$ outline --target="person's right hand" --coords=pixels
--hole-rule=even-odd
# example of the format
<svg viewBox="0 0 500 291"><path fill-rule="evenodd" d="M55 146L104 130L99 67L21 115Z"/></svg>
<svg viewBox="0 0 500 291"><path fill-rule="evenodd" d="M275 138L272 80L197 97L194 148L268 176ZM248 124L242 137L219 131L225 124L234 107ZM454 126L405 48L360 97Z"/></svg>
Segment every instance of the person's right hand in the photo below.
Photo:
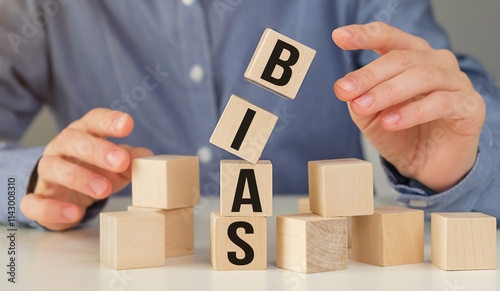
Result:
<svg viewBox="0 0 500 291"><path fill-rule="evenodd" d="M38 166L38 180L33 194L27 195L21 201L21 211L30 219L36 221L43 226L53 230L63 230L76 226L82 219L88 206L92 205L96 200L104 199L122 189L130 182L131 172L131 161L135 158L153 155L151 151L145 148L136 148L126 145L116 145L106 140L106 137L126 137L133 131L133 119L126 113L99 108L91 111L80 119L72 123L48 144Z"/></svg>

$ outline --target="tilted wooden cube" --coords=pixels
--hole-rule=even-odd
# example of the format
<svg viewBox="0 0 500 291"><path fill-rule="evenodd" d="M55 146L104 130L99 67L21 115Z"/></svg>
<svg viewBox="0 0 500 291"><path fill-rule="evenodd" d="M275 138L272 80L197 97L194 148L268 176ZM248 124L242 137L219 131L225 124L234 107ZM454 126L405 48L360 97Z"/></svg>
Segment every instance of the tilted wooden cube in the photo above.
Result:
<svg viewBox="0 0 500 291"><path fill-rule="evenodd" d="M419 263L423 262L424 256L424 215L423 211L399 207L390 206L388 207L376 207L374 215L352 217L351 233L352 237L352 260L380 266L392 266L406 264Z"/></svg>
<svg viewBox="0 0 500 291"><path fill-rule="evenodd" d="M344 217L326 218L312 213L298 214L278 216L276 221L277 241L277 264L278 268L282 268L301 273L310 273L323 272L347 269L348 254L347 247L347 219Z"/></svg>
<svg viewBox="0 0 500 291"><path fill-rule="evenodd" d="M124 211L120 212L109 212L100 214L100 263L115 269L127 269L165 266L165 233L164 218L161 214L146 212L133 212Z"/></svg>
<svg viewBox="0 0 500 291"><path fill-rule="evenodd" d="M210 231L211 241L211 261L214 269L218 271L237 270L263 270L267 268L267 218L262 216L244 217L224 217L217 211L211 213Z"/></svg>
<svg viewBox="0 0 500 291"><path fill-rule="evenodd" d="M469 270L492 269L496 269L496 230L496 218L482 213L460 213L431 213L431 263L444 270Z"/></svg>
<svg viewBox="0 0 500 291"><path fill-rule="evenodd" d="M163 215L165 223L165 258L180 256L191 255L194 253L194 216L193 207L175 209L167 210L132 206L128 206L128 211L146 211Z"/></svg>
<svg viewBox="0 0 500 291"><path fill-rule="evenodd" d="M310 207L311 211L324 217L353 216L373 214L374 203L373 200L373 179L372 164L368 162L356 159L339 159L335 160L310 161L308 164L309 182L309 191Z"/></svg>
<svg viewBox="0 0 500 291"><path fill-rule="evenodd" d="M240 160L222 160L220 164L220 216L272 216L272 201L273 197L272 186L272 165L270 161L258 161L257 164L252 164L246 161Z"/></svg>
<svg viewBox="0 0 500 291"><path fill-rule="evenodd" d="M190 207L199 204L199 161L197 156L161 155L147 157L134 159L132 163L132 202L133 206L167 209Z"/></svg>
<svg viewBox="0 0 500 291"><path fill-rule="evenodd" d="M295 98L304 79L315 55L316 51L269 28L264 31L244 76L249 81L287 99L293 99Z"/></svg>
<svg viewBox="0 0 500 291"><path fill-rule="evenodd" d="M210 139L211 143L233 154L254 164L257 163L272 132L278 119L277 116L253 104L238 96L233 94L230 99Z"/></svg>

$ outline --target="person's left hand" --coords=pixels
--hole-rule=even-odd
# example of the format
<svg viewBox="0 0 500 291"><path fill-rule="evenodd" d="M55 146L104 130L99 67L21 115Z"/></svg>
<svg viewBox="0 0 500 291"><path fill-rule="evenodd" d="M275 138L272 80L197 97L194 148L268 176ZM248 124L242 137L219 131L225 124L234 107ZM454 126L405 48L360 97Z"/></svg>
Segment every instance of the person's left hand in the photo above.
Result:
<svg viewBox="0 0 500 291"><path fill-rule="evenodd" d="M467 75L460 70L457 60L453 53L447 50L435 50L424 40L383 23L376 23L362 25L352 25L336 29L332 34L333 39L338 46L345 50L373 50L382 56L357 71L350 73L335 83L334 90L339 99L347 102L353 120L367 138L385 159L394 165L402 175L417 180L428 187L439 192L450 188L458 183L473 167L477 154L480 133L485 119L486 109L482 97L475 90Z"/></svg>

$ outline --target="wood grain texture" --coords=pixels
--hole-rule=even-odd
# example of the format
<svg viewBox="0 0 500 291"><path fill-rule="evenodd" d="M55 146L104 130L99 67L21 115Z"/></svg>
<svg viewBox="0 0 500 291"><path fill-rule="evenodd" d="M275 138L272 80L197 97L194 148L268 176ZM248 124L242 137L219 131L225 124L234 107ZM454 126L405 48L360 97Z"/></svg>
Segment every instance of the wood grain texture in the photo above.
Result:
<svg viewBox="0 0 500 291"><path fill-rule="evenodd" d="M299 210L299 214L306 213L312 213L312 211L310 209L309 197L306 198L299 198L298 203ZM348 246L349 250L352 246L351 231L351 217L346 217L347 219L347 230L348 242Z"/></svg>
<svg viewBox="0 0 500 291"><path fill-rule="evenodd" d="M310 161L308 164L310 207L311 211L322 216L327 217L368 215L373 214L374 203L373 200L373 179L372 164L368 162L356 159L337 159L333 160Z"/></svg>
<svg viewBox="0 0 500 291"><path fill-rule="evenodd" d="M347 269L348 254L347 249L347 221L346 217L325 218L312 213L298 214L278 216L276 221L277 249L277 267L306 274Z"/></svg>
<svg viewBox="0 0 500 291"><path fill-rule="evenodd" d="M163 155L140 158L132 160L132 206L167 209L183 208L193 206L199 204L199 161L197 156Z"/></svg>
<svg viewBox="0 0 500 291"><path fill-rule="evenodd" d="M316 51L296 41L268 28L264 32L259 42L257 47L244 75L247 80L259 86L285 98L290 99L295 98L304 79L315 55ZM276 85L266 80L261 77L278 40L280 40L295 47L299 51L300 55L296 63L290 67L292 72L291 78L287 84L283 86ZM276 78L281 78L284 69L278 66L274 70L272 76ZM286 60L291 56L285 56L286 54L290 55L290 51L283 52L279 59Z"/></svg>
<svg viewBox="0 0 500 291"><path fill-rule="evenodd" d="M211 261L214 269L218 271L239 270L263 270L267 268L267 218L262 216L244 217L224 217L217 211L211 213L210 229L211 245ZM248 222L253 228L253 233L245 233L245 230L240 228L237 231L238 236L253 249L254 256L252 261L248 264L244 265L236 265L230 262L228 258L228 252L236 252L236 257L242 259L246 256L242 248L234 243L229 239L228 232L229 226L236 222Z"/></svg>
<svg viewBox="0 0 500 291"><path fill-rule="evenodd" d="M220 164L220 216L272 216L273 200L273 192L272 184L273 180L272 165L270 161L265 161L261 160L254 164L241 160L222 160ZM253 170L257 187L259 200L262 212L254 212L254 207L250 204L243 204L238 212L232 210L238 183L240 176L241 169ZM251 181L246 181L244 185L243 198L250 199L250 185Z"/></svg>
<svg viewBox="0 0 500 291"><path fill-rule="evenodd" d="M134 212L123 211L119 212L109 212L100 214L100 263L115 269L129 269L165 266L165 247L164 218L161 214L146 212Z"/></svg>
<svg viewBox="0 0 500 291"><path fill-rule="evenodd" d="M165 258L180 256L191 255L194 253L194 214L193 207L174 209L169 210L149 208L132 206L128 206L128 211L144 211L161 214L164 218L165 228Z"/></svg>
<svg viewBox="0 0 500 291"><path fill-rule="evenodd" d="M431 213L431 263L444 270L467 270L496 269L496 218L482 213Z"/></svg>
<svg viewBox="0 0 500 291"><path fill-rule="evenodd" d="M391 266L424 262L424 218L423 211L398 207L389 206L391 207L376 207L374 215L352 217L352 260L380 266Z"/></svg>
<svg viewBox="0 0 500 291"><path fill-rule="evenodd" d="M254 164L258 161L271 134L278 119L277 116L253 104L238 96L233 94L230 99L210 139L210 143L215 145L237 156ZM240 128L248 109L253 110L255 114L241 144L238 149L232 147L233 142Z"/></svg>
<svg viewBox="0 0 500 291"><path fill-rule="evenodd" d="M312 211L310 209L309 199L308 197L306 198L299 198L298 202L299 214L308 213L312 213Z"/></svg>

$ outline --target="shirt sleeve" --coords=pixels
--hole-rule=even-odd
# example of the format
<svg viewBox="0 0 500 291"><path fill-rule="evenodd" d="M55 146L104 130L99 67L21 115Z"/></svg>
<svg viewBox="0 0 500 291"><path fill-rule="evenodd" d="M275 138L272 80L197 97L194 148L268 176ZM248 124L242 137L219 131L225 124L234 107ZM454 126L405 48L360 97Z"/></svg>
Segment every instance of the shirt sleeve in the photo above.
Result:
<svg viewBox="0 0 500 291"><path fill-rule="evenodd" d="M401 195L395 198L401 203L410 207L423 209L428 217L430 213L440 211L444 212L451 211L463 212L476 211L485 213L500 218L500 197L497 190L500 186L500 180L496 178L499 174L500 158L499 152L500 136L500 96L497 84L492 77L475 59L469 56L456 55L462 71L468 75L476 90L483 98L486 104L487 111L485 123L481 133L477 157L474 166L466 176L455 186L441 193L434 192L417 181L403 177L393 165L383 160L384 169L389 182ZM399 1L399 6L389 6L387 1L360 1L368 4L358 11L357 23L366 23L376 21L382 21L425 39L436 49L452 49L444 30L435 21L429 1L425 0L417 1ZM379 56L371 51L363 51L354 56L359 67L364 66Z"/></svg>
<svg viewBox="0 0 500 291"><path fill-rule="evenodd" d="M29 224L35 227L35 223L26 218L19 209L20 202L27 192L31 175L35 169L37 163L43 152L43 148L23 148L17 143L44 103L49 92L48 61L43 25L33 22L38 9L33 1L13 1L1 0L0 5L0 182L0 223L5 223L9 220L9 216L15 215L16 226ZM8 204L15 204L15 212L9 211ZM8 185L13 183L13 187Z"/></svg>

